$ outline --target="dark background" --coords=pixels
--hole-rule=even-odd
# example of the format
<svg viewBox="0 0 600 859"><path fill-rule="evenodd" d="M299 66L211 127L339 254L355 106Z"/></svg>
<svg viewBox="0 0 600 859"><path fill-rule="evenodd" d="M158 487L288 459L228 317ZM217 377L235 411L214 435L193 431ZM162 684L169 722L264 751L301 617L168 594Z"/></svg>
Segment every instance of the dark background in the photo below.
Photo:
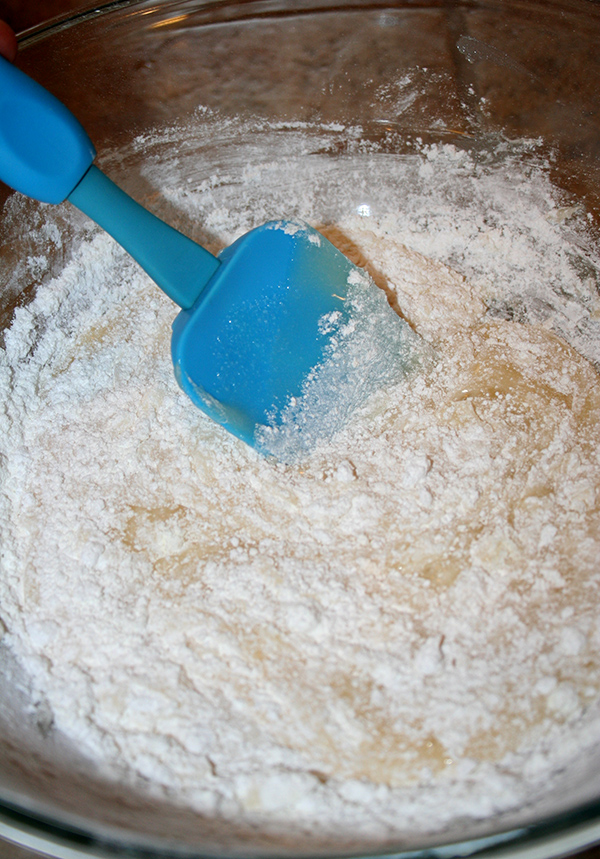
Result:
<svg viewBox="0 0 600 859"><path fill-rule="evenodd" d="M25 0L0 0L0 17L9 23L15 31L20 32L56 16L71 13L83 9L91 8L95 5L92 0Z"/></svg>

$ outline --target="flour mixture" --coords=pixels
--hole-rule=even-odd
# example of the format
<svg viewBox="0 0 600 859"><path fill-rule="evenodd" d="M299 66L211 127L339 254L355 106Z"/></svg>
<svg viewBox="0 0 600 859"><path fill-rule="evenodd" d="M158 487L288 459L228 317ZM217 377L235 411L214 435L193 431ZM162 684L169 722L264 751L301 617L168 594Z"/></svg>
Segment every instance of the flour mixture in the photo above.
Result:
<svg viewBox="0 0 600 859"><path fill-rule="evenodd" d="M533 144L486 168L454 147L431 147L397 158L358 151L340 159L314 154L315 129L266 129L253 136L265 154L249 168L226 164L217 173L186 173L177 157L165 162L160 139L145 139L148 178L177 211L206 228L216 250L268 216L305 217L363 267L432 350L435 360L372 398L338 434L294 466L266 460L195 411L174 381L168 346L174 307L105 234L84 231L59 277L47 280L32 303L16 312L0 361L1 544L0 610L8 641L52 711L54 722L104 773L213 816L251 820L264 827L294 826L386 834L435 815L440 826L459 816L485 817L546 789L554 773L593 744L600 725L600 516L600 409L597 268L576 209L560 206Z"/></svg>

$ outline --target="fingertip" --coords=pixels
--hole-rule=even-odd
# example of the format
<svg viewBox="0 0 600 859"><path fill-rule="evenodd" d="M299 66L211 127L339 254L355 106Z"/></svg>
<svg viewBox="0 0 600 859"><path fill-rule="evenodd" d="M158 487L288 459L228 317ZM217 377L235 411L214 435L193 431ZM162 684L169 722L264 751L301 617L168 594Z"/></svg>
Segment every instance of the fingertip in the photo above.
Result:
<svg viewBox="0 0 600 859"><path fill-rule="evenodd" d="M16 36L11 27L5 22L0 19L0 54L13 63L16 58L18 49Z"/></svg>

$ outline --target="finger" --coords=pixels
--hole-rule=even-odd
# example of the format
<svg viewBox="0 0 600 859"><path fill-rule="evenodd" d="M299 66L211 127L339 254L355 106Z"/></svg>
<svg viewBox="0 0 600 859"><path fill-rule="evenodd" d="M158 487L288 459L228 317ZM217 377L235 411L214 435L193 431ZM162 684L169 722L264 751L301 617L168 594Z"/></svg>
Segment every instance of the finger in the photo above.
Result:
<svg viewBox="0 0 600 859"><path fill-rule="evenodd" d="M4 21L0 20L0 54L11 62L15 60L17 53L17 40L14 32L10 26Z"/></svg>

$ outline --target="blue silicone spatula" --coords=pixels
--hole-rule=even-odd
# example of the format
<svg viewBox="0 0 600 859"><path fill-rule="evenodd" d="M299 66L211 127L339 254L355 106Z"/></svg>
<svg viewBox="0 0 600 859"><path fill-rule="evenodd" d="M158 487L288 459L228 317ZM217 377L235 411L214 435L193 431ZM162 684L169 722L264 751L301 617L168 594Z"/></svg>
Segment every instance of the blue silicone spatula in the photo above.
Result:
<svg viewBox="0 0 600 859"><path fill-rule="evenodd" d="M0 57L0 179L15 189L42 202L59 203L67 199L114 237L181 309L173 324L172 355L177 381L194 403L217 422L252 446L259 447L257 428L277 425L278 417L301 393L306 380L323 359L347 312L345 300L355 266L318 232L302 222L272 221L248 232L217 257L158 219L121 190L93 164L96 151L82 125L60 101L21 71ZM337 327L322 322L336 317Z"/></svg>

